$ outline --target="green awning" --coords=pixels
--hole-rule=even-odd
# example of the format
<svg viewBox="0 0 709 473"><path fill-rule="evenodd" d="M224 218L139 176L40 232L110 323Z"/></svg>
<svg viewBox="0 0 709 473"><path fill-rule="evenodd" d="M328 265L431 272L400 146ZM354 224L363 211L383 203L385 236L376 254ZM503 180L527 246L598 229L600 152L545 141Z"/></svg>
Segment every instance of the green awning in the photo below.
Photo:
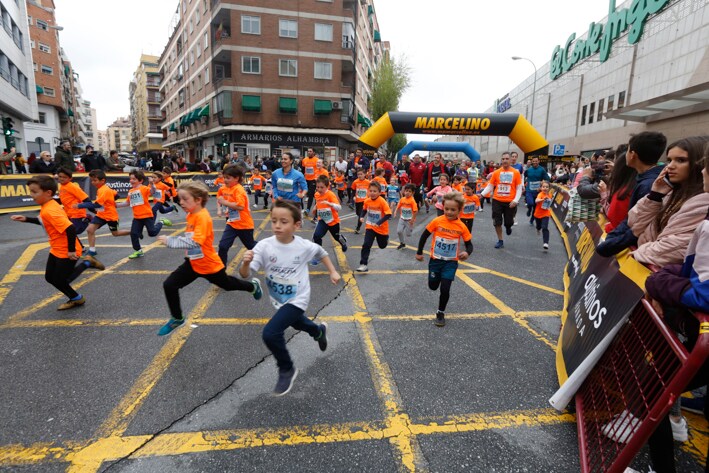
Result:
<svg viewBox="0 0 709 473"><path fill-rule="evenodd" d="M188 124L187 121L189 114L180 118L180 126L186 126Z"/></svg>
<svg viewBox="0 0 709 473"><path fill-rule="evenodd" d="M279 108L280 112L285 113L297 113L297 98L285 97L279 97Z"/></svg>
<svg viewBox="0 0 709 473"><path fill-rule="evenodd" d="M375 30L374 31L373 38L375 42L381 42L381 35L379 31Z"/></svg>
<svg viewBox="0 0 709 473"><path fill-rule="evenodd" d="M368 5L368 15L370 15L370 16L374 14L374 10L373 5Z"/></svg>
<svg viewBox="0 0 709 473"><path fill-rule="evenodd" d="M36 93L41 94L45 93L44 92L44 90L42 86L36 85Z"/></svg>
<svg viewBox="0 0 709 473"><path fill-rule="evenodd" d="M69 116L74 116L74 113L72 109L70 108L69 107L67 114Z"/></svg>
<svg viewBox="0 0 709 473"><path fill-rule="evenodd" d="M314 99L314 114L322 114L324 115L332 113L332 101L328 100Z"/></svg>
<svg viewBox="0 0 709 473"><path fill-rule="evenodd" d="M173 122L170 126L169 129L170 132L175 132L177 131L177 127L176 123Z"/></svg>
<svg viewBox="0 0 709 473"><path fill-rule="evenodd" d="M70 75L70 67L67 65L66 64L64 70L65 76L69 77L68 76Z"/></svg>
<svg viewBox="0 0 709 473"><path fill-rule="evenodd" d="M370 119L358 113L357 118L357 123L365 127L371 127L372 123Z"/></svg>
<svg viewBox="0 0 709 473"><path fill-rule="evenodd" d="M198 118L205 117L205 116L208 117L210 112L210 108L209 104L207 104L199 110L198 117Z"/></svg>
<svg viewBox="0 0 709 473"><path fill-rule="evenodd" d="M242 95L242 110L246 111L250 111L261 112L261 96L247 95Z"/></svg>

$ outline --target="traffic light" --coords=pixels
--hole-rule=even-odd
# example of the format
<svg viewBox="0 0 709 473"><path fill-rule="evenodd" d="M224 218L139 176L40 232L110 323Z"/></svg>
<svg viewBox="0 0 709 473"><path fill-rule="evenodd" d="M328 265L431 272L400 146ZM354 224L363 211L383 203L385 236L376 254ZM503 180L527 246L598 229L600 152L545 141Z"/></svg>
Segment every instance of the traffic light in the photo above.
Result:
<svg viewBox="0 0 709 473"><path fill-rule="evenodd" d="M3 132L5 136L12 136L14 133L13 125L14 127L14 121L9 117L5 117L2 119L3 127Z"/></svg>

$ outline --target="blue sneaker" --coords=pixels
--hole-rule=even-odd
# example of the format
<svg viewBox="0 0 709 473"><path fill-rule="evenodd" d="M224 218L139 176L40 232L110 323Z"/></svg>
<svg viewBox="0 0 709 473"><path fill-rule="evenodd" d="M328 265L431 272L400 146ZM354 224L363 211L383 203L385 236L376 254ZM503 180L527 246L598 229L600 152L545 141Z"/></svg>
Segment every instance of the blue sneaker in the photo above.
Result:
<svg viewBox="0 0 709 473"><path fill-rule="evenodd" d="M172 318L159 330L158 335L161 336L167 335L175 329L184 324L185 320L184 319L180 320Z"/></svg>
<svg viewBox="0 0 709 473"><path fill-rule="evenodd" d="M93 257L97 255L97 252L95 251L87 250L85 254L87 255L85 256L89 256Z"/></svg>
<svg viewBox="0 0 709 473"><path fill-rule="evenodd" d="M314 339L318 342L318 343L320 350L324 352L327 348L328 343L326 333L327 335L327 323L323 322L320 326L320 332L319 336Z"/></svg>
<svg viewBox="0 0 709 473"><path fill-rule="evenodd" d="M498 241L495 246L495 249L499 249L504 248L504 244L503 240L498 240Z"/></svg>
<svg viewBox="0 0 709 473"><path fill-rule="evenodd" d="M283 372L279 370L279 377L273 393L277 396L281 396L287 394L291 390L293 383L297 376L298 372L297 368L293 367L288 371Z"/></svg>
<svg viewBox="0 0 709 473"><path fill-rule="evenodd" d="M348 248L346 236L342 235L341 233L339 243L340 241L341 247L343 252L346 252Z"/></svg>
<svg viewBox="0 0 709 473"><path fill-rule="evenodd" d="M253 292L252 293L253 296L255 300L260 300L262 297L263 293L262 288L260 282L258 278L253 278L251 282L253 283L255 287Z"/></svg>

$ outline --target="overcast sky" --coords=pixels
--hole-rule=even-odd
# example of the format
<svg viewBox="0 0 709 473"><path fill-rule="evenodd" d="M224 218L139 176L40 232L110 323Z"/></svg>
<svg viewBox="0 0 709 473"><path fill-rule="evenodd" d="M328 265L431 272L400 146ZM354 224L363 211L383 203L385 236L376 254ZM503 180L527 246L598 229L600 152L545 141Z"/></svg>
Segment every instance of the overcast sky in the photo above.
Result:
<svg viewBox="0 0 709 473"><path fill-rule="evenodd" d="M394 57L404 56L412 71L412 85L401 101L400 111L423 112L482 112L534 72L528 61L511 61L511 55L532 59L539 70L549 60L554 47L563 43L573 31L579 36L586 32L590 23L604 18L608 12L609 0L570 1L566 0L373 0L383 40L390 41ZM57 24L65 28L60 33L61 45L80 76L84 99L90 100L97 113L99 129L104 129L117 118L129 115L128 86L142 53L160 55L171 31L169 27L178 5L177 0L124 0L114 3L92 0L55 0Z"/></svg>

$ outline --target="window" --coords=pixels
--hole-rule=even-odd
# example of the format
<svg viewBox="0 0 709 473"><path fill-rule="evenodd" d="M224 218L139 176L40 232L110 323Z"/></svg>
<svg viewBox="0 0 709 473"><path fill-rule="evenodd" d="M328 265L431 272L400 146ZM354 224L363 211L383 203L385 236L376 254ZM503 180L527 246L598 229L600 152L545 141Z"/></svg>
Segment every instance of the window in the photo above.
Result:
<svg viewBox="0 0 709 473"><path fill-rule="evenodd" d="M204 72L205 72L205 84L208 84L210 82L210 78L209 73L210 71L208 67Z"/></svg>
<svg viewBox="0 0 709 473"><path fill-rule="evenodd" d="M41 72L45 74L52 75L53 75L53 68L49 66L43 65L41 65Z"/></svg>
<svg viewBox="0 0 709 473"><path fill-rule="evenodd" d="M209 43L209 37L208 33L205 33L204 36L204 40L203 47L205 51L208 49Z"/></svg>
<svg viewBox="0 0 709 473"><path fill-rule="evenodd" d="M40 42L38 45L38 49L43 52L47 53L51 53L51 49L50 46Z"/></svg>
<svg viewBox="0 0 709 473"><path fill-rule="evenodd" d="M600 99L598 104L598 108L597 121L602 121L603 117L604 104L605 100L606 99Z"/></svg>
<svg viewBox="0 0 709 473"><path fill-rule="evenodd" d="M585 104L582 108L581 121L581 126L585 125L586 123L587 106Z"/></svg>
<svg viewBox="0 0 709 473"><path fill-rule="evenodd" d="M30 25L30 27L33 23L33 18L30 16L28 16L28 25Z"/></svg>
<svg viewBox="0 0 709 473"><path fill-rule="evenodd" d="M326 80L332 79L332 64L327 62L314 62L314 75L315 79L328 79Z"/></svg>
<svg viewBox="0 0 709 473"><path fill-rule="evenodd" d="M182 107L184 106L185 96L185 90L183 87L178 93L178 102L180 107Z"/></svg>
<svg viewBox="0 0 709 473"><path fill-rule="evenodd" d="M194 24L192 19L190 19L188 27L189 31L189 34L192 34L194 30Z"/></svg>
<svg viewBox="0 0 709 473"><path fill-rule="evenodd" d="M297 60L293 59L279 59L279 76L296 77L297 75Z"/></svg>
<svg viewBox="0 0 709 473"><path fill-rule="evenodd" d="M248 34L261 35L261 25L259 16L254 16L242 15L241 28L241 33Z"/></svg>
<svg viewBox="0 0 709 473"><path fill-rule="evenodd" d="M297 20L288 20L280 19L279 22L279 36L289 38L298 38L297 25Z"/></svg>
<svg viewBox="0 0 709 473"><path fill-rule="evenodd" d="M50 97L55 97L55 90L52 88L48 87L44 87L44 95Z"/></svg>
<svg viewBox="0 0 709 473"><path fill-rule="evenodd" d="M199 42L198 43L197 41L196 46L197 57L201 57L202 51L201 46Z"/></svg>
<svg viewBox="0 0 709 473"><path fill-rule="evenodd" d="M315 23L314 39L320 41L327 41L331 42L333 39L333 24L327 24Z"/></svg>
<svg viewBox="0 0 709 473"><path fill-rule="evenodd" d="M260 65L260 57L248 56L242 56L242 73L249 74L261 74Z"/></svg>
<svg viewBox="0 0 709 473"><path fill-rule="evenodd" d="M614 95L612 95L608 97L608 106L607 111L609 112L613 110L614 102Z"/></svg>
<svg viewBox="0 0 709 473"><path fill-rule="evenodd" d="M342 48L347 49L354 49L354 44L355 32L353 23L346 22L342 24Z"/></svg>
<svg viewBox="0 0 709 473"><path fill-rule="evenodd" d="M195 23L198 24L200 23L200 19L201 17L200 12L200 8L199 4L197 4L195 10Z"/></svg>
<svg viewBox="0 0 709 473"><path fill-rule="evenodd" d="M34 63L33 61L33 68L35 72L38 71L38 67L37 63Z"/></svg>
<svg viewBox="0 0 709 473"><path fill-rule="evenodd" d="M189 60L190 64L194 64L195 55L194 54L194 50L191 50L189 54Z"/></svg>
<svg viewBox="0 0 709 473"><path fill-rule="evenodd" d="M35 42L34 40L30 40L30 45L33 50L35 47Z"/></svg>
<svg viewBox="0 0 709 473"><path fill-rule="evenodd" d="M191 95L194 95L196 92L195 83L192 79L190 87Z"/></svg>
<svg viewBox="0 0 709 473"><path fill-rule="evenodd" d="M202 78L201 74L197 76L198 89L201 90L202 90L203 85L202 84Z"/></svg>
<svg viewBox="0 0 709 473"><path fill-rule="evenodd" d="M44 112L39 112L38 115L39 117L36 123L45 124L46 124L46 113Z"/></svg>
<svg viewBox="0 0 709 473"><path fill-rule="evenodd" d="M595 108L595 102L589 105L589 109L588 122L590 124L592 124L594 120Z"/></svg>
<svg viewBox="0 0 709 473"><path fill-rule="evenodd" d="M618 104L617 108L620 109L620 108L624 108L625 102L625 97L626 93L627 92L623 91L619 93L618 100Z"/></svg>
<svg viewBox="0 0 709 473"><path fill-rule="evenodd" d="M37 19L36 22L37 27L46 31L48 31L48 23L42 20Z"/></svg>

